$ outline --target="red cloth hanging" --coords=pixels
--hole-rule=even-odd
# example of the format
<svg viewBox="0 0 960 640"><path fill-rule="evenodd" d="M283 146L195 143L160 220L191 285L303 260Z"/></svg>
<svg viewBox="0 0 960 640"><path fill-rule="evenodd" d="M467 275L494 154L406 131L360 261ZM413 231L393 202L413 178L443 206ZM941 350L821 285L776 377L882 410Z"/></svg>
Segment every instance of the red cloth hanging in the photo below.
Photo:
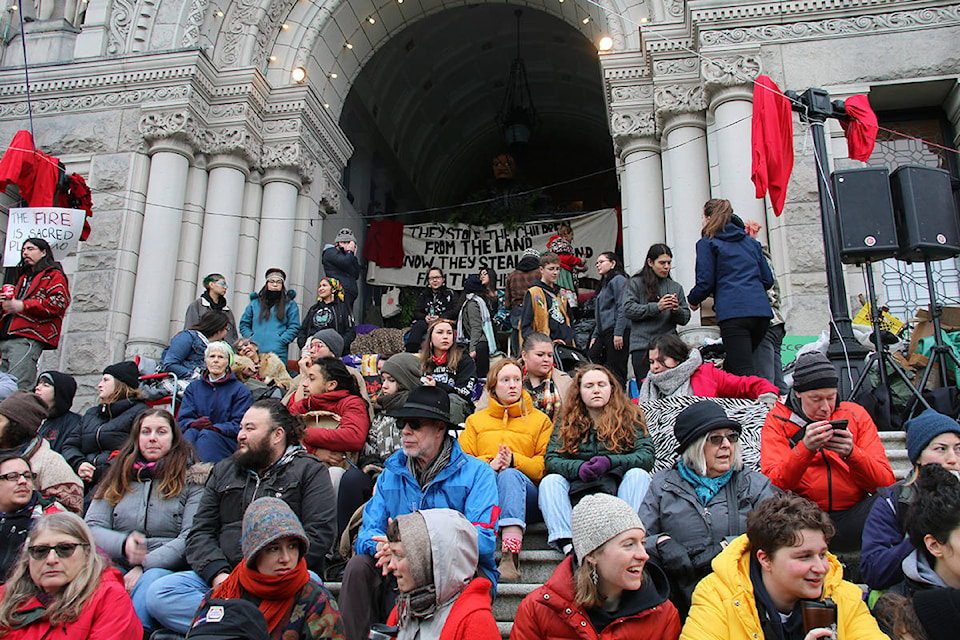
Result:
<svg viewBox="0 0 960 640"><path fill-rule="evenodd" d="M869 159L874 148L879 128L877 116L870 106L868 96L860 94L849 97L845 101L845 107L850 119L839 121L847 139L848 149L848 157L865 162Z"/></svg>
<svg viewBox="0 0 960 640"><path fill-rule="evenodd" d="M364 245L363 256L381 267L388 268L398 268L402 267L405 255L403 247L403 223L395 220L375 220L370 223L368 229Z"/></svg>
<svg viewBox="0 0 960 640"><path fill-rule="evenodd" d="M83 177L75 173L68 176L68 190L66 193L58 192L58 206L67 208L80 209L85 212L85 217L80 240L85 241L89 236L91 232L91 220L93 216L91 193Z"/></svg>
<svg viewBox="0 0 960 640"><path fill-rule="evenodd" d="M32 207L52 207L58 178L58 159L35 150L33 138L29 132L21 130L16 133L9 147L0 160L0 190L5 190L10 183L17 184L22 198Z"/></svg>
<svg viewBox="0 0 960 640"><path fill-rule="evenodd" d="M794 157L793 146L792 113L790 103L772 79L767 76L759 76L755 81L753 101L752 144L752 173L751 178L755 185L757 198L762 198L769 192L772 206L776 215L781 215L784 206L787 187L792 170Z"/></svg>

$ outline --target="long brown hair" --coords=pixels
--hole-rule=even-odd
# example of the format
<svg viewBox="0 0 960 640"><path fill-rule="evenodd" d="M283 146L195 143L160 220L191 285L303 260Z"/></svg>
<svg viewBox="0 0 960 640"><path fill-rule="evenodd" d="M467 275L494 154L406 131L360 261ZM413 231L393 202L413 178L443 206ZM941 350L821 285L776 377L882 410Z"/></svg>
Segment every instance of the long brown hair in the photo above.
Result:
<svg viewBox="0 0 960 640"><path fill-rule="evenodd" d="M427 330L425 340L420 352L420 362L423 373L427 375L432 374L436 367L432 359L433 355L432 339L432 335L436 327L443 323L450 325L454 333L454 341L447 353L447 358L446 365L451 371L456 371L463 353L463 349L456 343L456 321L445 318L439 318L430 324Z"/></svg>
<svg viewBox="0 0 960 640"><path fill-rule="evenodd" d="M160 477L153 479L163 499L171 499L181 494L185 484L186 470L193 458L193 446L183 438L182 432L171 414L165 409L152 408L138 415L133 423L127 440L110 466L104 479L100 484L95 495L99 499L105 499L109 504L116 506L126 494L131 492L131 485L135 479L134 464L143 458L139 448L140 427L146 418L155 416L164 420L170 426L173 437L170 451L163 457L163 463L160 467Z"/></svg>
<svg viewBox="0 0 960 640"><path fill-rule="evenodd" d="M733 213L733 209L729 200L723 199L711 199L706 202L703 210L703 214L707 219L701 233L702 237L714 237L731 221Z"/></svg>
<svg viewBox="0 0 960 640"><path fill-rule="evenodd" d="M617 453L634 450L637 424L644 435L648 435L644 415L638 406L632 403L609 369L598 364L588 364L578 368L567 396L561 403L561 412L556 426L561 445L559 452L567 454L577 453L579 445L592 429L610 452ZM584 403L580 391L580 385L585 374L596 370L607 376L611 387L611 396L595 425Z"/></svg>

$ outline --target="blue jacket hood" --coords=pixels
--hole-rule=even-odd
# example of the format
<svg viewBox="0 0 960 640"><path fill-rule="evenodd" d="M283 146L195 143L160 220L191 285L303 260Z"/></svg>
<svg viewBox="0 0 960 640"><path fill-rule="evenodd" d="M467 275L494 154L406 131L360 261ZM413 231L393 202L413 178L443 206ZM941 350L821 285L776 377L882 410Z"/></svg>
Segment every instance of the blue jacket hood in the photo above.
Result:
<svg viewBox="0 0 960 640"><path fill-rule="evenodd" d="M716 238L724 241L733 242L739 241L748 236L746 234L744 229L731 222L724 227L724 229L717 233Z"/></svg>

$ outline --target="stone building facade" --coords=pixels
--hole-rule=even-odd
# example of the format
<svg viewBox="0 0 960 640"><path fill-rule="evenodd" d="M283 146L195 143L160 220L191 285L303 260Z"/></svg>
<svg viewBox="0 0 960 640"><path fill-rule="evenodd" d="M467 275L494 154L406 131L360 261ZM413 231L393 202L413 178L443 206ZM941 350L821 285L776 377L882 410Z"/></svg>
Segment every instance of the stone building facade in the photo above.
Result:
<svg viewBox="0 0 960 640"><path fill-rule="evenodd" d="M198 293L197 281L210 271L224 272L231 286L230 301L238 316L269 265L283 267L297 292L313 292L320 274L320 250L343 225L360 229L363 222L345 196L342 173L355 148L338 124L349 88L372 55L411 22L465 3L455 0L129 0L64 1L49 5L25 26L33 121L38 146L87 178L94 194L94 233L66 265L74 297L60 350L45 355L41 366L75 373L87 398L103 365L134 354L156 355L181 326L183 309ZM756 199L750 177L751 82L759 73L771 76L783 89L827 88L835 99L866 92L878 111L935 113L946 123L944 147L960 144L960 4L927 0L566 0L525 0L517 5L556 16L593 41L603 34L612 37L613 48L598 55L623 206L625 260L630 271L640 267L647 245L659 241L690 249L699 236L701 204L711 197L728 197L741 217L762 223L781 280L791 333L816 334L828 318L817 193L809 132L795 124L795 166L784 215L777 219L763 200ZM17 13L8 10L0 71L0 141L29 126L21 41ZM829 124L831 165L852 167L838 125ZM677 252L676 277L689 288L693 275L692 249ZM858 272L849 273L849 292L862 291ZM956 173L956 156L943 151L943 164Z"/></svg>

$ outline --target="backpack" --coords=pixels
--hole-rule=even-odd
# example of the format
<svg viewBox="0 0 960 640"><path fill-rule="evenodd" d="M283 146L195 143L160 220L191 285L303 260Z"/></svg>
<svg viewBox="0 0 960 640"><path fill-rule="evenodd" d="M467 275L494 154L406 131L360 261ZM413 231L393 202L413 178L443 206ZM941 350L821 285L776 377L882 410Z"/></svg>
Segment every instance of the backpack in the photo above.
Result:
<svg viewBox="0 0 960 640"><path fill-rule="evenodd" d="M212 599L204 601L197 613L186 638L190 640L268 640L269 633L264 616L256 605L244 599Z"/></svg>

